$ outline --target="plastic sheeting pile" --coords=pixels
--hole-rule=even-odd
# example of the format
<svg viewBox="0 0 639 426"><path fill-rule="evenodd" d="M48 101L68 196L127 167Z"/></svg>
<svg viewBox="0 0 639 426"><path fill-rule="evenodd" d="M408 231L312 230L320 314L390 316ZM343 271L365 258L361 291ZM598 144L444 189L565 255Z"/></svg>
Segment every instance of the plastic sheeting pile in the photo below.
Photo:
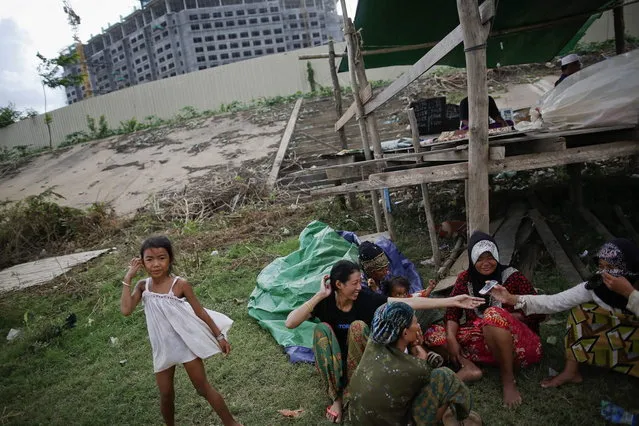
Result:
<svg viewBox="0 0 639 426"><path fill-rule="evenodd" d="M560 130L627 125L629 127L635 126L639 121L639 49L619 55L585 68L563 80L560 84L541 98L536 108L531 109L532 122L521 122L516 125L517 130Z"/></svg>

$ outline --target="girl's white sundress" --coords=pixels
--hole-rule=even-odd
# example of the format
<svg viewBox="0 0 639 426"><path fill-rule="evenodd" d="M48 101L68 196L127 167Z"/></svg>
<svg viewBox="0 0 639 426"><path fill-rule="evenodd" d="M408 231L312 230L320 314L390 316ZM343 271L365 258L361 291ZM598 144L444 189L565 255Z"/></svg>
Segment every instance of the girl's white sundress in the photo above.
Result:
<svg viewBox="0 0 639 426"><path fill-rule="evenodd" d="M185 298L179 298L174 295L173 288L179 277L175 277L168 294L153 293L149 288L152 279L147 277L142 295L147 326L153 354L154 373L156 373L175 365L191 361L198 357L204 359L221 352L221 348L212 332L206 323L199 318ZM234 321L225 315L211 310L205 309L220 330L226 334Z"/></svg>

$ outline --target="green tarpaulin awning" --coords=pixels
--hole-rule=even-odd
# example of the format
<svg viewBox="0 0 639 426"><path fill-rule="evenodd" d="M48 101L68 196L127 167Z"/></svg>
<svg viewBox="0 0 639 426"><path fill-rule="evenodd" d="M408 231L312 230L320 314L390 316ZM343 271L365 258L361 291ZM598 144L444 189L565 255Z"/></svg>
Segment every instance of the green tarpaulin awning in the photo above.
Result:
<svg viewBox="0 0 639 426"><path fill-rule="evenodd" d="M593 21L592 15L597 15L613 3L609 0L540 0L533 2L514 0L495 0L496 12L487 46L487 66L491 67L548 61L561 52L572 49L578 40L577 34L582 34ZM455 0L359 0L354 23L362 36L364 50L373 50L385 48L438 42L460 23ZM398 65L412 65L430 49L423 49L364 56L365 68L374 68ZM461 44L438 63L442 65L465 67L465 59ZM343 59L340 65L340 71L347 71L347 60Z"/></svg>

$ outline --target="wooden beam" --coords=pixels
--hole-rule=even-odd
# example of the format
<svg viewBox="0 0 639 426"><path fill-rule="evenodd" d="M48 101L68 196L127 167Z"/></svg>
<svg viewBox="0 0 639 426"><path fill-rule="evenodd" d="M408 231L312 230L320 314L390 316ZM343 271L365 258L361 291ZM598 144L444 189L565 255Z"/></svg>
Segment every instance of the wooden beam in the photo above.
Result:
<svg viewBox="0 0 639 426"><path fill-rule="evenodd" d="M468 204L467 205L469 234L478 231L488 232L489 220L489 192L488 169L489 154L488 137L488 98L486 52L486 43L488 32L484 28L481 19L477 2L473 0L457 0L457 8L464 41L468 89L469 121Z"/></svg>
<svg viewBox="0 0 639 426"><path fill-rule="evenodd" d="M562 248L556 237L546 223L542 215L535 209L533 209L528 212L529 217L532 219L537 231L541 238L548 252L552 258L559 271L570 284L572 286L583 281L581 275L579 274Z"/></svg>
<svg viewBox="0 0 639 426"><path fill-rule="evenodd" d="M357 109L357 104L355 100L348 108L344 114L339 118L334 127L336 132L340 130L352 117L356 115ZM360 98L363 104L369 101L372 97L372 88L369 83L360 93Z"/></svg>
<svg viewBox="0 0 639 426"><path fill-rule="evenodd" d="M615 238L615 237L601 222L591 211L583 207L579 207L578 210L586 222L601 236L606 240L609 241Z"/></svg>
<svg viewBox="0 0 639 426"><path fill-rule="evenodd" d="M536 154L530 154L508 157L503 160L494 160L489 163L489 174L495 174L505 171L519 171L553 167L573 163L599 161L614 158L639 154L639 141L624 141L605 144L587 146L567 149L562 152L552 152ZM449 165L427 167L413 170L409 172L399 171L371 175L366 183L360 182L312 191L312 195L332 195L338 193L357 192L388 187L389 188L417 185L425 183L468 179L468 173L467 162Z"/></svg>
<svg viewBox="0 0 639 426"><path fill-rule="evenodd" d="M615 36L615 40L616 54L618 55L624 53L625 49L625 34L624 11L624 6L618 6L613 9L614 28Z"/></svg>
<svg viewBox="0 0 639 426"><path fill-rule="evenodd" d="M614 210L619 220L626 230L627 233L630 238L633 239L636 244L639 244L639 233L635 229L629 220L624 213L619 205L615 205Z"/></svg>
<svg viewBox="0 0 639 426"><path fill-rule="evenodd" d="M296 102L286 127L270 173L267 179L267 183L266 184L268 189L272 189L274 186L278 176L281 165L287 150L292 136L303 99L299 98Z"/></svg>
<svg viewBox="0 0 639 426"><path fill-rule="evenodd" d="M441 262L441 254L439 248L439 244L437 236L436 229L429 197L427 184L424 183L420 185L424 205L424 209L427 221L427 225L431 247L433 263L435 267L439 267ZM422 150L420 142L418 124L413 108L408 108L407 113L410 124L413 148L416 153L420 153ZM423 160L418 157L415 161L420 164Z"/></svg>
<svg viewBox="0 0 639 426"><path fill-rule="evenodd" d="M504 265L510 265L515 249L517 232L520 226L522 220L527 211L524 203L517 203L510 206L505 220L497 232L494 237L498 248L499 248L499 262Z"/></svg>
<svg viewBox="0 0 639 426"><path fill-rule="evenodd" d="M333 91L335 100L336 114L337 119L339 119L343 113L342 103L341 88L338 78L336 66L334 44L332 37L329 41L329 68L333 87ZM347 150L348 146L345 130L342 127L338 132L342 148ZM372 88L371 93L372 95Z"/></svg>
<svg viewBox="0 0 639 426"><path fill-rule="evenodd" d="M434 47L438 42L427 42L418 44L398 46L378 49L368 50L362 51L362 55L366 56L390 53L402 52L406 51L417 50ZM297 58L300 60L306 60L325 59L329 57L327 54L313 54L309 55L301 55ZM346 57L348 53L336 53L334 57Z"/></svg>

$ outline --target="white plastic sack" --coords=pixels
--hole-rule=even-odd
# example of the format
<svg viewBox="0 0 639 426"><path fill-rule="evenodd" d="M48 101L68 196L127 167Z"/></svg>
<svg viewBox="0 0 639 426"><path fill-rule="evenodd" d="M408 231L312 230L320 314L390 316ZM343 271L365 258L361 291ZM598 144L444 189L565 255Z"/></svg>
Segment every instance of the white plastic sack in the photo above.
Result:
<svg viewBox="0 0 639 426"><path fill-rule="evenodd" d="M541 114L541 124L538 119L532 123L521 123L521 130L540 129L559 130L626 125L633 126L639 122L639 49L616 56L586 68L566 78L556 87L543 96L538 103L537 108Z"/></svg>

